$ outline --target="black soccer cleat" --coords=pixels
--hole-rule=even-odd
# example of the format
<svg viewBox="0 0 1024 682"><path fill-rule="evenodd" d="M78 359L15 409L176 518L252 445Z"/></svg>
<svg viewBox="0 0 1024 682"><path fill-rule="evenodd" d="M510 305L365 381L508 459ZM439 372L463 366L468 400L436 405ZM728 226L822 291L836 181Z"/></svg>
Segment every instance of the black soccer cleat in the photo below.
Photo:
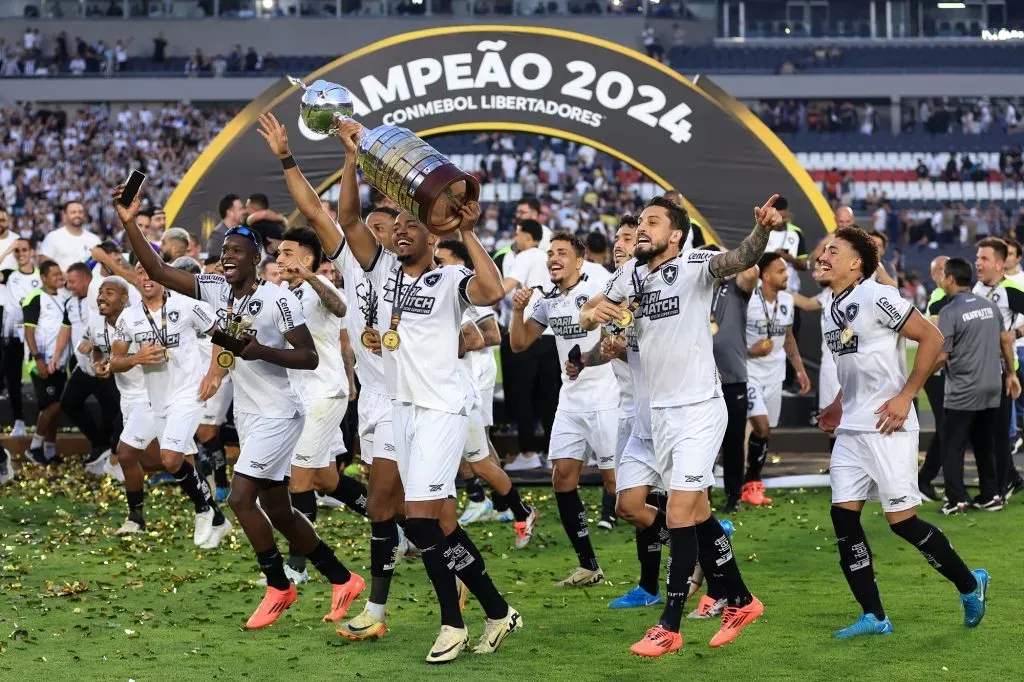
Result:
<svg viewBox="0 0 1024 682"><path fill-rule="evenodd" d="M1003 509L1004 505L1002 498L996 495L991 498L986 500L982 499L980 496L976 497L971 506L979 510L992 511L998 511Z"/></svg>
<svg viewBox="0 0 1024 682"><path fill-rule="evenodd" d="M940 510L943 515L957 515L966 513L967 507L967 503L952 503L947 500L943 504Z"/></svg>

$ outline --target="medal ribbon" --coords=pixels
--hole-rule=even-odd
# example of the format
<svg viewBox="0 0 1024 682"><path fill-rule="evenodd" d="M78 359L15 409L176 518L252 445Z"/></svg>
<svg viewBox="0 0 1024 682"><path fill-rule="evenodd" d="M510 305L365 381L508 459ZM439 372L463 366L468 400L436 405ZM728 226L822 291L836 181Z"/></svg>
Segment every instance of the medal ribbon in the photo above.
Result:
<svg viewBox="0 0 1024 682"><path fill-rule="evenodd" d="M227 331L233 320L233 307L234 297L232 292L229 296L225 311L225 331ZM262 283L262 279L257 278L254 283L251 289L241 300L239 304L239 309L243 310L251 297Z"/></svg>
<svg viewBox="0 0 1024 682"><path fill-rule="evenodd" d="M421 273L407 289L403 293L402 286L404 278L404 271L402 267L399 267L396 279L395 292L395 298L390 323L390 330L396 332L406 305L411 299L419 282L426 273L434 269L433 266Z"/></svg>
<svg viewBox="0 0 1024 682"><path fill-rule="evenodd" d="M774 303L771 316L769 316L767 302L764 296L762 288L758 288L758 293L767 322L766 333L766 338L770 339L772 328L774 327L777 317L779 306L778 294L776 294L776 299Z"/></svg>
<svg viewBox="0 0 1024 682"><path fill-rule="evenodd" d="M161 327L159 330L147 305L143 304L143 309L151 328L156 336L156 340L166 349L168 336L167 327L167 316L166 305L169 295L165 290L161 310Z"/></svg>
<svg viewBox="0 0 1024 682"><path fill-rule="evenodd" d="M857 282L849 287L838 295L834 295L832 303L830 307L830 314L837 327L844 328L848 325L845 315L839 308L839 305L848 295L859 282Z"/></svg>
<svg viewBox="0 0 1024 682"><path fill-rule="evenodd" d="M729 283L724 281L715 291L711 307L710 320L713 324L717 321L717 317L716 313L718 306L727 290Z"/></svg>

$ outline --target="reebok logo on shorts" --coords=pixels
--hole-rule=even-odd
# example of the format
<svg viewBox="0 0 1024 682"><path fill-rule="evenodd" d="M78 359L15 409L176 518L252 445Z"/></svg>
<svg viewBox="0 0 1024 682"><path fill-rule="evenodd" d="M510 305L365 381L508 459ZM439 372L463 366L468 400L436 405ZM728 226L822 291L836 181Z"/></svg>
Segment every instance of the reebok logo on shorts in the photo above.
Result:
<svg viewBox="0 0 1024 682"><path fill-rule="evenodd" d="M431 484L429 487L430 492L438 492L442 490L443 486L443 484Z"/></svg>
<svg viewBox="0 0 1024 682"><path fill-rule="evenodd" d="M391 443L385 443L384 448L385 452L395 452L396 450L395 446Z"/></svg>
<svg viewBox="0 0 1024 682"><path fill-rule="evenodd" d="M610 462L613 460L613 456L609 456L605 457L601 457L600 460L601 463L605 463Z"/></svg>
<svg viewBox="0 0 1024 682"><path fill-rule="evenodd" d="M259 462L253 461L248 464L253 468L262 471L266 469L269 463L263 462Z"/></svg>
<svg viewBox="0 0 1024 682"><path fill-rule="evenodd" d="M906 502L907 496L896 498L889 498L889 505L895 505L902 504Z"/></svg>
<svg viewBox="0 0 1024 682"><path fill-rule="evenodd" d="M700 482L703 480L703 475L685 475L685 482L689 483Z"/></svg>

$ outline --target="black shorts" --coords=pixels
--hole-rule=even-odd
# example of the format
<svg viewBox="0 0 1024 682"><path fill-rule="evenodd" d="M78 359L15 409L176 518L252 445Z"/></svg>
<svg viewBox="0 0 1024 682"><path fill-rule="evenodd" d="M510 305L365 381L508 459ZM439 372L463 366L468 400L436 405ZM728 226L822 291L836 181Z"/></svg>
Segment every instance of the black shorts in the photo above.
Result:
<svg viewBox="0 0 1024 682"><path fill-rule="evenodd" d="M60 401L67 379L67 374L62 368L44 380L40 378L36 372L31 373L32 382L34 387L38 409L42 410L51 405Z"/></svg>

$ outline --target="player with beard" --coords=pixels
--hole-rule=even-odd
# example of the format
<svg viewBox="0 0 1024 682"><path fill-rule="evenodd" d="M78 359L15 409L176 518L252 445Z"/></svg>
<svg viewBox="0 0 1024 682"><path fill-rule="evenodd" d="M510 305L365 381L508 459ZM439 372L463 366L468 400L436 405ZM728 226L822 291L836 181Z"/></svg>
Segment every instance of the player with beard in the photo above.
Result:
<svg viewBox="0 0 1024 682"><path fill-rule="evenodd" d="M591 542L586 512L578 490L580 473L588 458L588 446L596 455L606 491L615 491L615 457L619 396L615 375L609 366L584 368L577 380L571 381L563 369L562 385L552 430L549 457L553 464L552 483L563 527L578 557L579 565L559 585L581 588L599 584L605 579ZM565 231L552 236L547 258L550 279L556 286L555 291L538 299L528 319L524 319L524 312L530 306L533 290L523 289L515 292L510 329L510 346L513 352L525 352L549 328L553 331L560 363L581 365L581 352L587 352L601 343L601 330L584 331L578 323L580 311L586 302L601 292L602 286L581 273L584 248L579 238Z"/></svg>
<svg viewBox="0 0 1024 682"><path fill-rule="evenodd" d="M277 260L284 281L299 301L321 362L316 372L289 369L289 376L305 403L307 419L292 459L290 486L293 506L315 524L317 510L315 489L341 500L354 496L365 498L367 490L359 482L346 476L340 476L334 458L336 443L341 437L340 425L347 411L348 399L348 381L340 348L342 320L348 310L346 300L328 279L315 274L319 268L322 249L314 231L306 227L295 227L284 233ZM305 556L290 547L286 572L295 584L300 584L308 580Z"/></svg>
<svg viewBox="0 0 1024 682"><path fill-rule="evenodd" d="M635 324L642 366L650 397L654 449L670 488L666 517L671 543L666 604L659 622L630 651L643 656L660 656L683 647L679 630L690 578L698 561L706 574L721 584L729 605L723 610L722 627L709 643L716 648L732 641L763 612L763 605L746 589L727 535L711 511L706 489L714 483L713 469L727 424L727 413L714 360L710 312L714 281L750 268L763 255L771 230L784 229L785 223L773 205L778 195L754 210L755 228L736 250L719 253L703 250L680 252L689 227L689 216L683 207L662 198L654 198L641 214L637 235L636 257L618 270L603 293L592 298L581 313L580 326L591 329L605 323Z"/></svg>
<svg viewBox="0 0 1024 682"><path fill-rule="evenodd" d="M392 405L393 389L385 383L379 328L385 320L378 294L338 226L301 172L290 153L287 132L272 115L261 116L259 132L278 159L291 159L283 171L290 195L303 216L314 230L324 250L342 273L347 300L358 302L358 307L349 305L346 324L350 337L360 340L355 346L357 375L360 383L358 418L361 459L369 468L367 492L363 504L371 525L371 585L367 603L362 613L337 627L338 634L348 639L363 640L383 637L387 632L386 607L395 566L402 553L402 537L397 518L405 515L404 492L398 466L396 445L392 433ZM391 252L391 237L397 211L389 208L379 208L368 212L364 223L385 250ZM351 507L358 502L349 495L343 501ZM358 196L353 207L358 214Z"/></svg>
<svg viewBox="0 0 1024 682"><path fill-rule="evenodd" d="M266 595L245 626L249 629L267 627L299 598L284 572L284 560L277 548L273 532L276 527L333 584L330 609L324 621L340 621L354 598L366 587L362 578L349 572L317 534L307 519L292 507L287 487L291 459L304 422L302 403L288 379L287 369L316 369L319 360L297 300L288 290L262 283L255 274L261 256L257 236L247 227L228 229L220 252L225 275L193 275L163 263L134 223L138 200L126 208L117 202L124 186L114 191L115 206L138 260L151 278L165 286L215 307L223 329L229 316L246 315L252 322L239 358L229 357L235 396L234 415L241 446L232 481L229 502L249 540L268 582Z"/></svg>
<svg viewBox="0 0 1024 682"><path fill-rule="evenodd" d="M494 363L492 352L485 343L484 336L478 325L493 320L493 311L490 307L475 306L465 310L462 320L462 331L464 351L462 362L465 378L475 397L474 405L470 411L469 430L463 457L470 466L473 475L483 479L491 486L495 499L502 508L511 510L515 518L516 548L523 549L530 543L539 515L538 511L522 502L518 489L500 466L487 432L484 401L493 401L493 378L490 384L490 393L477 380L476 358L482 354L489 355L482 361ZM437 250L437 259L440 265L471 269L472 261L466 245L459 241L450 240L439 243Z"/></svg>
<svg viewBox="0 0 1024 682"><path fill-rule="evenodd" d="M147 419L139 421L138 428L122 433L122 439L137 450L144 450L154 438L159 442L162 467L172 475L195 506L194 545L206 548L216 547L232 527L218 508L206 481L185 457L196 454L194 438L205 396L213 394L220 383L222 371L213 364L202 365L196 335L211 332L215 322L209 306L166 291L162 285L150 279L141 267L137 267L136 275L143 303L126 308L118 320L111 353L110 370L117 374L140 365L151 411Z"/></svg>
<svg viewBox="0 0 1024 682"><path fill-rule="evenodd" d="M403 211L397 218L392 237L395 253L384 250L371 230L360 220L357 175L358 136L363 129L357 122L342 121L338 135L346 148L339 203L340 226L353 255L369 276L378 298L385 378L394 391L394 431L405 498L407 534L418 547L440 604L441 630L426 659L430 664L454 660L470 639L460 611L456 574L478 599L487 615L485 630L473 652L493 653L508 634L522 626L521 616L504 601L486 572L483 558L464 530L458 527L455 502L455 479L467 437L471 397L459 378L458 355L462 312L468 305L493 305L505 295L498 271L472 230L481 212L475 201L461 207L459 230L477 273L451 266L435 267L433 256L436 239L413 215ZM286 168L295 164L290 156L281 161Z"/></svg>
<svg viewBox="0 0 1024 682"><path fill-rule="evenodd" d="M969 570L940 530L915 514L920 500L917 483L919 428L913 400L936 365L943 345L943 335L892 287L868 279L878 265L878 250L867 233L857 228L839 228L819 258L818 281L830 288L833 298L823 332L836 359L840 388L839 397L820 415L819 428L837 433L830 466L832 494L831 515L838 543L841 567L853 594L861 606L864 614L852 625L834 633L837 638L891 633L894 629L882 606L874 575L872 554L861 522L861 512L867 499L876 491L891 530L919 550L928 563L957 587L964 610L964 626L976 627L984 617L989 576L985 569ZM905 339L913 339L919 344L911 372L906 371Z"/></svg>

